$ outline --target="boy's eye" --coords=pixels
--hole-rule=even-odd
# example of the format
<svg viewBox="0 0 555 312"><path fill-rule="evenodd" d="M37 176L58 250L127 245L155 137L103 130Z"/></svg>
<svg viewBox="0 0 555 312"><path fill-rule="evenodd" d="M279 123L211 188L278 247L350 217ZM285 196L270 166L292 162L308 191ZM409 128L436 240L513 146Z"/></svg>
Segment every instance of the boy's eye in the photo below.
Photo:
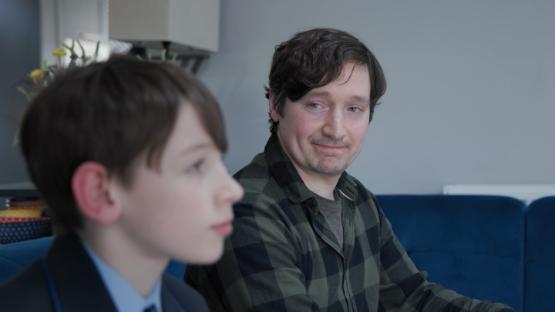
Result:
<svg viewBox="0 0 555 312"><path fill-rule="evenodd" d="M205 162L204 159L200 159L187 168L186 169L186 173L191 174L193 174L200 173L202 170Z"/></svg>

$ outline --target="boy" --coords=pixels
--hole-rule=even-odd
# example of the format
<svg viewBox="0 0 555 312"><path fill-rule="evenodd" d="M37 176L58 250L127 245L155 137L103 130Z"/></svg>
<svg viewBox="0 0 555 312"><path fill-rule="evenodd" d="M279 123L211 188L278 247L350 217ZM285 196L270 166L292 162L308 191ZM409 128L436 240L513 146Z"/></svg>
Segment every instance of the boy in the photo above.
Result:
<svg viewBox="0 0 555 312"><path fill-rule="evenodd" d="M170 258L193 263L213 263L221 256L224 238L231 233L233 214L230 206L242 196L242 189L229 175L220 158L227 148L222 115L215 100L202 84L172 65L153 63L125 57L116 57L104 62L69 70L42 91L32 102L22 121L20 144L30 175L42 198L46 201L58 235L46 257L36 262L19 276L0 287L1 310L42 311L94 311L207 311L206 303L196 292L181 282L162 273Z"/></svg>

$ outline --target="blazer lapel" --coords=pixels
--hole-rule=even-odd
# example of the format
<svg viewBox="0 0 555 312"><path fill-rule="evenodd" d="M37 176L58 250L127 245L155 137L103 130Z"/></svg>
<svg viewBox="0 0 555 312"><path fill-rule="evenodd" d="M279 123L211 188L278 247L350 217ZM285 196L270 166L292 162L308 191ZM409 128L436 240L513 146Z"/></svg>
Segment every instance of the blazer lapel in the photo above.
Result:
<svg viewBox="0 0 555 312"><path fill-rule="evenodd" d="M63 311L116 311L116 308L94 264L83 247L77 235L73 234L68 235L56 238L51 249L48 254L47 259L47 266L55 287Z"/></svg>
<svg viewBox="0 0 555 312"><path fill-rule="evenodd" d="M169 284L167 276L163 275L162 278L162 287L161 292L162 308L164 312L183 312L186 310L182 307L180 302L181 298L176 297L176 295L172 290Z"/></svg>

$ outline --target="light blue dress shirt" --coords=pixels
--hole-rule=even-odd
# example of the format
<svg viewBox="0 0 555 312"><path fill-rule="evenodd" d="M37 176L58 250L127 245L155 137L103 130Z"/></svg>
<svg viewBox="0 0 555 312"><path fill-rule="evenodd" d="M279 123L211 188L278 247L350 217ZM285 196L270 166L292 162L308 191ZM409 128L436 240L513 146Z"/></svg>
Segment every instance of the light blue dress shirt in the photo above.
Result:
<svg viewBox="0 0 555 312"><path fill-rule="evenodd" d="M161 277L158 278L154 286L146 297L143 297L137 289L124 277L112 268L112 266L100 258L87 243L82 240L81 241L85 249L94 263L103 281L107 288L118 311L135 311L140 312L149 306L154 305L158 311L162 312L161 299Z"/></svg>

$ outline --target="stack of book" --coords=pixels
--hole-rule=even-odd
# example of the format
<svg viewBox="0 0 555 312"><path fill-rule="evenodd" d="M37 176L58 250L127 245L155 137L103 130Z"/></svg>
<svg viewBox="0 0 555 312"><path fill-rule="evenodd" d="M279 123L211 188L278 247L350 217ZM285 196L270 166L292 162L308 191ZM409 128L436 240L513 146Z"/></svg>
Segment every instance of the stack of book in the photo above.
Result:
<svg viewBox="0 0 555 312"><path fill-rule="evenodd" d="M10 197L5 199L4 209L0 208L0 244L4 244L46 236L51 234L51 224L50 219L45 213L46 204L37 197Z"/></svg>

